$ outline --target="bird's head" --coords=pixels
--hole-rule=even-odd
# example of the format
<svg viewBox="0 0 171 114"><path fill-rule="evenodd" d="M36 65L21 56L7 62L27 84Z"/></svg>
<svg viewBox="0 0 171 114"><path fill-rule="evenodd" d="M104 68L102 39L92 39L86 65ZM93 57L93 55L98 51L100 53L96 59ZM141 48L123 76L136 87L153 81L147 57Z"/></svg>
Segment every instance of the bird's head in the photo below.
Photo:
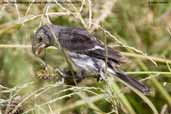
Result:
<svg viewBox="0 0 171 114"><path fill-rule="evenodd" d="M43 50L45 48L52 45L53 35L51 31L50 25L44 25L40 27L36 32L33 37L32 44L32 50L34 54L38 56L39 54L40 56L40 54Z"/></svg>

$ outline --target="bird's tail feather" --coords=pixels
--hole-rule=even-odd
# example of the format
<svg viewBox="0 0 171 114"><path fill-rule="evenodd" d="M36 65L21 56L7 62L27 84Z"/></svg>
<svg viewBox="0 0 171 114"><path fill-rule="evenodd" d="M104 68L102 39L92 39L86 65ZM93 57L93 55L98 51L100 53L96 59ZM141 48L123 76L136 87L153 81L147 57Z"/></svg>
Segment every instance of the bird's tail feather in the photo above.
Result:
<svg viewBox="0 0 171 114"><path fill-rule="evenodd" d="M150 90L147 86L133 78L128 76L128 75L122 72L118 71L113 71L115 72L111 72L112 74L116 76L130 85L135 88L142 92L142 93L147 94L151 91Z"/></svg>

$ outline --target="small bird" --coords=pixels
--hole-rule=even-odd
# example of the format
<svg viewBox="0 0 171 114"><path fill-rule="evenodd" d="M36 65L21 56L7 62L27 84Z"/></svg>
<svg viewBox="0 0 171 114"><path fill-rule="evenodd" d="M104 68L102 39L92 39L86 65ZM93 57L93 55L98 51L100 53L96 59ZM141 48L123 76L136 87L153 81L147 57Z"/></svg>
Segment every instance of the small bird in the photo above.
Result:
<svg viewBox="0 0 171 114"><path fill-rule="evenodd" d="M97 40L95 36L91 35L89 32L82 28L74 27L68 27L56 25L50 24L52 25L44 25L39 28L38 29L34 35L34 37L32 43L32 50L35 55L39 55L42 51L43 49L48 47L51 46L58 47L58 41L62 48L66 50L66 53L70 58L72 62L80 71L82 75L88 74L99 75L103 79L104 79L106 68L107 72L114 76L116 76L127 83L128 84L145 94L149 93L150 89L147 86L133 78L128 76L127 74L119 70L118 66L122 63L123 59L123 56L117 51L116 51L109 47L105 48L105 47L101 42ZM107 69L106 67L107 64Z"/></svg>

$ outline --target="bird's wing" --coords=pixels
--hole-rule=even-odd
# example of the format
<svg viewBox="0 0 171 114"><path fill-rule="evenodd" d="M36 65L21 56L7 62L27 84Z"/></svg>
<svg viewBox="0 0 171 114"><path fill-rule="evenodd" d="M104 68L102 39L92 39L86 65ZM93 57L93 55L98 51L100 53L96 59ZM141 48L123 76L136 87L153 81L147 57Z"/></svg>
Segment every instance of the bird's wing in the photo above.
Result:
<svg viewBox="0 0 171 114"><path fill-rule="evenodd" d="M71 51L84 51L90 49L91 49L95 46L93 45L97 45L98 42L92 39L91 38L90 34L85 30L80 28L73 28L69 27L71 28L65 28L60 31L59 36L59 40L61 45L65 48Z"/></svg>
<svg viewBox="0 0 171 114"><path fill-rule="evenodd" d="M106 51L105 50L104 45L103 45L98 41L97 41L95 37L89 34L85 29L77 28L70 28L66 29L66 28L62 30L61 31L59 35L59 40L62 46L68 50L79 53L85 54L96 58L105 60L106 55ZM112 61L116 63L120 63L121 61L122 56L121 55L118 51L114 51L113 49L109 48L107 48L107 56L108 60Z"/></svg>

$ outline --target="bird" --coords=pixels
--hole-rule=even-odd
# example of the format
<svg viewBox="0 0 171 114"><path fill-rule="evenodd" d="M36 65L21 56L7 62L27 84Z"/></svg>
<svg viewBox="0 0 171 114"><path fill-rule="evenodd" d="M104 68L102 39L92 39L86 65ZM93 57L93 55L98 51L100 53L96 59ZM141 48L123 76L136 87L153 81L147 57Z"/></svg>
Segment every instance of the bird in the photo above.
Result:
<svg viewBox="0 0 171 114"><path fill-rule="evenodd" d="M105 79L105 71L106 71L113 76L115 76L122 80L134 88L145 94L149 93L150 91L149 87L130 76L129 76L125 73L119 69L119 65L123 62L123 57L120 52L113 49L109 47L106 48L105 45L94 36L85 29L84 28L76 27L60 26L62 25L46 24L48 25L43 25L37 29L37 30L33 36L32 45L32 49L33 53L37 56L46 48L50 46L52 46L58 48L59 44L66 52L72 63L78 68L82 75L83 74L92 74L99 75L101 79Z"/></svg>

